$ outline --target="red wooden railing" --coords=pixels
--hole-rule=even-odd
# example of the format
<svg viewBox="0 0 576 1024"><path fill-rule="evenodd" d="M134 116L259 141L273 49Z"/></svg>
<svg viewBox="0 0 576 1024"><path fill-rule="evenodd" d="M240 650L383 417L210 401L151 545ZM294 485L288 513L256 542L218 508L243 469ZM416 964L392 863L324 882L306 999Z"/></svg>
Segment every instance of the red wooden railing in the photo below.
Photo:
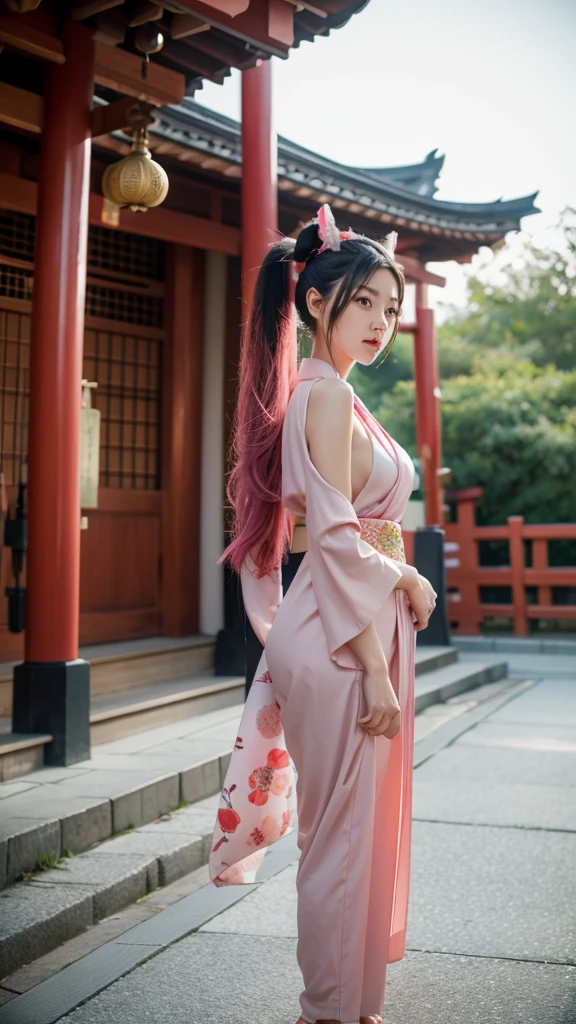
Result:
<svg viewBox="0 0 576 1024"><path fill-rule="evenodd" d="M477 527L475 521L475 505L482 492L479 487L451 493L457 508L456 522L445 525L447 584L449 591L448 617L455 633L469 635L480 634L483 618L490 616L512 617L514 634L521 637L529 635L529 619L576 620L576 605L552 604L552 587L576 587L576 568L549 568L548 543L553 540L576 540L576 524L525 524L523 517L510 517L503 526ZM507 541L509 546L509 565L493 567L479 565L479 541ZM480 587L511 587L512 604L482 603ZM525 540L532 543L532 567L525 565ZM537 587L537 604L528 604L526 587Z"/></svg>

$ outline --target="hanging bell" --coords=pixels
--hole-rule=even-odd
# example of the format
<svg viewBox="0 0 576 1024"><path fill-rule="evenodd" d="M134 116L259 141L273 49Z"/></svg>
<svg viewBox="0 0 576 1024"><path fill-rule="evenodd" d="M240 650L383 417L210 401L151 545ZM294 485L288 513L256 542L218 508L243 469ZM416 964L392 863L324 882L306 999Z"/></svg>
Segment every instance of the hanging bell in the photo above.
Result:
<svg viewBox="0 0 576 1024"><path fill-rule="evenodd" d="M146 78L150 55L160 52L164 45L164 37L161 31L152 23L148 23L139 27L134 36L134 45L144 56L142 64L142 79Z"/></svg>
<svg viewBox="0 0 576 1024"><path fill-rule="evenodd" d="M107 167L102 178L102 190L106 200L118 207L127 207L134 212L143 212L161 204L166 197L169 185L168 177L165 170L150 157L146 127L141 126L134 129L132 148L130 154L119 161Z"/></svg>

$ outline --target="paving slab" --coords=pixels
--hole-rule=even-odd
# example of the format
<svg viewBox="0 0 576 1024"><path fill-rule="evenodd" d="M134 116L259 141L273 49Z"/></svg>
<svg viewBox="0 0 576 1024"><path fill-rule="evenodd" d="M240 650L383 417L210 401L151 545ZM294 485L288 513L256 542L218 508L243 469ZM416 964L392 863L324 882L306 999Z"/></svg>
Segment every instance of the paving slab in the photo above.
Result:
<svg viewBox="0 0 576 1024"><path fill-rule="evenodd" d="M0 783L0 800L4 799L8 797L17 795L35 787L33 783L26 781L19 777L17 780Z"/></svg>
<svg viewBox="0 0 576 1024"><path fill-rule="evenodd" d="M571 908L576 904L576 875L566 879L570 865L576 863L576 836L539 832L523 833L519 830L479 828L422 823L415 821L414 826L412 884L407 945L413 948L487 956L510 956L525 959L547 959L576 963L576 922ZM204 925L200 931L258 935L296 936L296 863L240 902ZM565 879L563 886L557 885L559 876Z"/></svg>
<svg viewBox="0 0 576 1024"><path fill-rule="evenodd" d="M576 655L563 653L556 654L535 652L497 651L487 651L483 652L468 650L460 652L460 662L465 665L472 662L488 660L496 655L505 658L508 664L508 674L510 678L553 679L551 678L567 679L576 677Z"/></svg>
<svg viewBox="0 0 576 1024"><path fill-rule="evenodd" d="M202 935L184 939L163 954L156 956L67 1016L67 1024L108 1024L113 1020L122 1020L123 1024L161 1023L180 1024L294 1024L299 1014L298 995L302 987L300 973L295 959L295 940Z"/></svg>
<svg viewBox="0 0 576 1024"><path fill-rule="evenodd" d="M568 787L513 784L500 783L490 788L483 782L454 779L447 780L442 787L437 778L429 780L415 778L413 793L413 819L419 820L437 821L525 828L561 830L576 833L576 792Z"/></svg>
<svg viewBox="0 0 576 1024"><path fill-rule="evenodd" d="M294 862L244 899L202 926L200 932L227 933L257 936L297 937L296 901L296 875L299 861Z"/></svg>
<svg viewBox="0 0 576 1024"><path fill-rule="evenodd" d="M573 909L576 904L576 835L569 833L414 821L413 826L411 888L407 941L408 948L471 955L554 961L573 965L576 961L576 920Z"/></svg>
<svg viewBox="0 0 576 1024"><path fill-rule="evenodd" d="M295 939L197 933L162 952L65 1017L68 1024L106 1024L119 1018L125 1024L196 1024L294 1024L299 1012L298 996L303 986L296 962ZM410 952L403 961L389 965L384 1011L386 1024L548 1024L570 1024L576 1000L576 970L555 965Z"/></svg>
<svg viewBox="0 0 576 1024"><path fill-rule="evenodd" d="M460 651L496 651L510 653L546 654L551 655L565 654L576 658L576 634L569 637L550 637L478 636L469 637L463 636L452 636L452 645Z"/></svg>
<svg viewBox="0 0 576 1024"><path fill-rule="evenodd" d="M170 834L204 835L209 828L213 832L220 800L220 792L212 796L180 810L168 816L162 816L157 820L138 829L139 834L155 834L159 832Z"/></svg>
<svg viewBox="0 0 576 1024"><path fill-rule="evenodd" d="M455 742L455 746L471 745L503 747L513 750L519 749L529 751L536 750L576 753L576 727L506 722L487 721L477 724L475 728L464 733Z"/></svg>
<svg viewBox="0 0 576 1024"><path fill-rule="evenodd" d="M156 767L138 768L134 765L133 770L127 770L123 767L111 765L104 769L86 771L82 774L66 781L65 785L59 784L66 793L76 797L106 797L112 800L131 791L136 787L140 788L153 782L160 782L168 778L177 779L177 774L165 770L160 773ZM46 795L47 788L45 785L38 797L41 801ZM50 796L54 796L54 788L50 786Z"/></svg>
<svg viewBox="0 0 576 1024"><path fill-rule="evenodd" d="M492 713L489 717L489 722L511 722L541 725L576 726L576 671L573 677L564 680L550 679L539 683L505 706Z"/></svg>
<svg viewBox="0 0 576 1024"><path fill-rule="evenodd" d="M43 767L26 775L19 776L18 781L30 783L36 785L48 783L59 783L66 780L74 778L83 774L90 769L76 765L69 767Z"/></svg>
<svg viewBox="0 0 576 1024"><path fill-rule="evenodd" d="M415 780L424 779L444 784L452 780L465 781L477 781L489 787L505 782L510 783L576 787L576 756L570 752L530 750L498 748L461 744L454 744L438 752L433 758L416 769Z"/></svg>
<svg viewBox="0 0 576 1024"><path fill-rule="evenodd" d="M146 773L157 777L170 771L180 771L198 762L209 758L231 748L235 738L230 741L208 740L181 743L175 742L166 744L147 752L99 754L97 747L94 757L86 765L90 764L92 772L99 774L111 771L124 775ZM79 786L81 781L75 780Z"/></svg>

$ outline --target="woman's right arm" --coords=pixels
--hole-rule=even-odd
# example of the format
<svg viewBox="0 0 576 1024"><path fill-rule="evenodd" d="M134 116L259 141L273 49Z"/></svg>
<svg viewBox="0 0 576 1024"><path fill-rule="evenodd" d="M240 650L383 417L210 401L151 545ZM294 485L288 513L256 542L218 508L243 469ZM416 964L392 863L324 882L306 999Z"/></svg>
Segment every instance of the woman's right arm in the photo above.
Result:
<svg viewBox="0 0 576 1024"><path fill-rule="evenodd" d="M338 591L347 586L349 613L344 615L340 628L351 635L342 636L364 669L363 686L366 713L358 722L371 735L395 736L400 724L400 708L390 680L387 663L374 621L376 613L386 597L405 578L404 567L381 555L373 549L365 555L361 555L353 529L359 534L360 526L351 502L351 456L353 421L353 391L346 383L330 379L316 383L309 394L306 433L311 461L321 478L313 476L311 492L307 496L308 539L312 573L318 586L317 598L324 625L332 625L331 606L341 612L344 601ZM332 503L323 512L326 520L333 516L336 523L324 535L315 515L315 496L323 481L331 488L324 497ZM336 569L328 573L331 561L338 558L337 538L342 544L342 566L348 569L349 577L339 588Z"/></svg>

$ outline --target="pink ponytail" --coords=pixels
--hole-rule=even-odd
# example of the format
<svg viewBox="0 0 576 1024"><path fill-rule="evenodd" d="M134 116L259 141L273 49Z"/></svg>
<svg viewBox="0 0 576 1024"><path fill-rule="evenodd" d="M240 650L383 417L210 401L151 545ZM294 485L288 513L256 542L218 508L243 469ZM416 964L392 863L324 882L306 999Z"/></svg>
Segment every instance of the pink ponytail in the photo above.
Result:
<svg viewBox="0 0 576 1024"><path fill-rule="evenodd" d="M290 395L297 378L296 313L290 298L289 276L295 240L286 238L271 247L260 269L256 285L252 313L243 331L239 371L239 390L230 446L233 465L225 491L232 510L230 534L232 538L218 562L227 561L238 574L249 552L257 566L256 575L259 579L276 567L283 559L287 540L291 542L291 520L281 501L281 446L283 422Z"/></svg>

